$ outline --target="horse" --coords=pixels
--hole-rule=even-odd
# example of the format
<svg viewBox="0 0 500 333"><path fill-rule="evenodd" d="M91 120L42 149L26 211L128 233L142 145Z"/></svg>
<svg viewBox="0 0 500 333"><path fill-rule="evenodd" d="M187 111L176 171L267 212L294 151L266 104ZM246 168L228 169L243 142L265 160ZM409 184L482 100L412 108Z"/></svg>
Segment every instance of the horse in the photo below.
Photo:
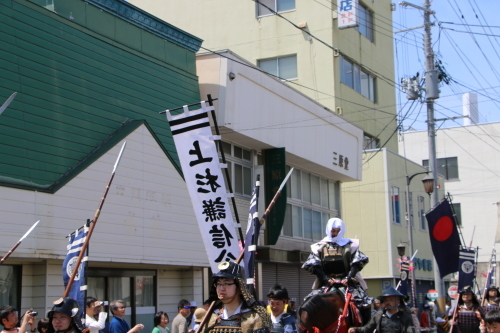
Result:
<svg viewBox="0 0 500 333"><path fill-rule="evenodd" d="M309 333L346 333L349 327L360 325L359 314L354 303L350 302L351 295L349 292L346 300L344 293L338 289L334 288L329 293L318 293L305 300L301 305L298 311L298 326L300 330Z"/></svg>

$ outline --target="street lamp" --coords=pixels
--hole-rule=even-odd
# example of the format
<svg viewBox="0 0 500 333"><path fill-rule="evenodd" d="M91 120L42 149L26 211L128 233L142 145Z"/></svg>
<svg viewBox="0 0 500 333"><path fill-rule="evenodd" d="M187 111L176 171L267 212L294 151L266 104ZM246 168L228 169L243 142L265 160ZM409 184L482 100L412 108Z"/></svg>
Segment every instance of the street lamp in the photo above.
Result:
<svg viewBox="0 0 500 333"><path fill-rule="evenodd" d="M406 245L404 243L400 242L397 246L398 253L401 258L402 260L402 258L405 254Z"/></svg>
<svg viewBox="0 0 500 333"><path fill-rule="evenodd" d="M432 177L433 176L429 174L423 179L422 180L425 191L429 196L430 197L434 190L434 178Z"/></svg>
<svg viewBox="0 0 500 333"><path fill-rule="evenodd" d="M412 230L413 224L411 220L410 209L410 191L409 189L411 181L415 176L423 174L429 174L429 172L427 171L416 173L410 176L406 175L406 217L408 230L409 248L409 258L411 258L414 252ZM417 307L416 306L415 289L415 281L414 274L413 270L410 270L410 279L412 284L411 289L412 300L413 306ZM433 183L434 179L430 176L430 182L425 180L429 178L429 175L423 180L425 190L428 194L429 185L432 194L433 188ZM400 254L401 258L404 254L404 246L402 249L403 255ZM400 247L401 243L398 246L398 252L400 251Z"/></svg>

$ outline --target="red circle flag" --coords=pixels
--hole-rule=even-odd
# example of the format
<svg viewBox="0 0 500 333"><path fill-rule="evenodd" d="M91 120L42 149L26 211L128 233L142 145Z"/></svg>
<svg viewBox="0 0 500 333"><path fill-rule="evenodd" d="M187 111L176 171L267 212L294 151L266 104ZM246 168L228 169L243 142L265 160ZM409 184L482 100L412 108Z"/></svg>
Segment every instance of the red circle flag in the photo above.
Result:
<svg viewBox="0 0 500 333"><path fill-rule="evenodd" d="M438 241L444 241L448 239L452 235L454 228L453 222L449 216L442 216L436 223L433 229L432 233L434 238Z"/></svg>

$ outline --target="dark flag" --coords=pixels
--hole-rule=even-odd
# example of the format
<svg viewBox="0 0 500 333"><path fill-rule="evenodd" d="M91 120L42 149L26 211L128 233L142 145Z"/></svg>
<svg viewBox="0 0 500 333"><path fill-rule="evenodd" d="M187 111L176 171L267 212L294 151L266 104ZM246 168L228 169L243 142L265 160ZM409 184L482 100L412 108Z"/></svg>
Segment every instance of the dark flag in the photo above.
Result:
<svg viewBox="0 0 500 333"><path fill-rule="evenodd" d="M247 231L245 239L244 260L247 287L248 287L250 292L255 295L254 280L254 269L255 253L257 245L258 238L260 230L260 224L258 216L258 202L260 182L260 177L261 176L257 175L257 179L255 187L253 191L252 198L250 204L248 222Z"/></svg>
<svg viewBox="0 0 500 333"><path fill-rule="evenodd" d="M63 276L64 286L67 287L69 281L78 257L80 253L87 236L89 228L86 226L77 230L69 236L69 240L67 248L68 252L63 264L62 270ZM82 310L81 314L83 314L83 309L85 309L86 279L85 275L86 269L87 258L84 257L79 267L78 273L77 273L71 286L71 288L67 297L77 300Z"/></svg>
<svg viewBox="0 0 500 333"><path fill-rule="evenodd" d="M474 281L475 275L475 249L467 249L465 248L460 250L459 261L458 290L462 290L465 286L472 286Z"/></svg>
<svg viewBox="0 0 500 333"><path fill-rule="evenodd" d="M431 247L439 269L441 278L458 270L459 262L459 252L461 244L453 213L450 205L447 199L444 199L439 205L430 212L425 215L428 222Z"/></svg>
<svg viewBox="0 0 500 333"><path fill-rule="evenodd" d="M496 259L496 252L495 248L493 248L492 253L490 260L490 264L488 272L486 279L485 288L484 290L485 296L487 291L490 287L495 285L494 281L495 277Z"/></svg>
<svg viewBox="0 0 500 333"><path fill-rule="evenodd" d="M402 294L406 296L408 293L408 284L409 270L409 266L408 262L402 262L401 265L400 285L399 286L398 291L402 293Z"/></svg>

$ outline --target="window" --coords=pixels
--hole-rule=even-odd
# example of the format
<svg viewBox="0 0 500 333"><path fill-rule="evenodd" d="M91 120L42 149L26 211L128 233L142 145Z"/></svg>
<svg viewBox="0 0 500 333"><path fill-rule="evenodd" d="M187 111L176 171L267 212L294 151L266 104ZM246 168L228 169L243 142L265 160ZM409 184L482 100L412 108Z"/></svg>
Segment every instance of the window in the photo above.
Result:
<svg viewBox="0 0 500 333"><path fill-rule="evenodd" d="M117 300L123 300L126 307L126 314L124 319L130 323L132 327L139 323L144 323L144 330L151 330L155 327L151 321L152 316L156 313L156 270L131 270L100 268L89 268L87 282L88 294L93 296L100 300L106 300L110 301Z"/></svg>
<svg viewBox="0 0 500 333"><path fill-rule="evenodd" d="M225 156L232 188L234 193L247 196L251 196L253 190L252 181L252 151L238 146L223 142L223 148ZM225 175L224 170L223 173Z"/></svg>
<svg viewBox="0 0 500 333"><path fill-rule="evenodd" d="M368 73L361 69L358 65L354 64L343 57L340 57L341 78L341 82L355 90L362 95L367 98L376 103L375 90L375 78Z"/></svg>
<svg viewBox="0 0 500 333"><path fill-rule="evenodd" d="M20 311L21 305L20 303L21 299L21 266L15 265L0 265L0 283L1 289L0 298L2 306L5 305L10 305Z"/></svg>
<svg viewBox="0 0 500 333"><path fill-rule="evenodd" d="M399 224L401 224L400 211L399 192L399 188L395 186L391 186L391 194L392 214L392 222Z"/></svg>
<svg viewBox="0 0 500 333"><path fill-rule="evenodd" d="M364 140L363 149L366 150L371 149L375 149L380 148L380 143L379 139L376 138L365 133L364 136Z"/></svg>
<svg viewBox="0 0 500 333"><path fill-rule="evenodd" d="M447 180L452 180L459 179L458 166L458 162L457 157L452 157L448 158L437 158L437 173L443 176ZM423 160L422 165L427 168L429 168L429 160Z"/></svg>
<svg viewBox="0 0 500 333"><path fill-rule="evenodd" d="M372 11L360 3L357 9L358 19L358 24L359 24L356 28L360 33L372 42L374 41L373 24L373 15Z"/></svg>
<svg viewBox="0 0 500 333"><path fill-rule="evenodd" d="M339 206L339 195L340 191L338 182L332 181L310 173L296 168L287 183L287 201L288 201L282 233L283 236L312 240L318 240L323 239L327 221L330 217L339 216L338 212Z"/></svg>
<svg viewBox="0 0 500 333"><path fill-rule="evenodd" d="M420 229L422 230L426 230L426 226L425 209L425 198L422 196L418 196L418 214Z"/></svg>
<svg viewBox="0 0 500 333"><path fill-rule="evenodd" d="M282 13L283 12L290 11L295 9L295 0L259 0L260 4L257 2L257 13L258 17L265 16L274 15L274 12ZM271 10L267 9L270 8Z"/></svg>
<svg viewBox="0 0 500 333"><path fill-rule="evenodd" d="M461 227L462 225L461 207L461 204L459 203L453 203L452 206L452 208L455 214L456 222L458 227Z"/></svg>
<svg viewBox="0 0 500 333"><path fill-rule="evenodd" d="M292 55L290 56L280 57L261 60L258 60L258 67L268 73L276 76L284 80L289 80L297 78L297 55Z"/></svg>

